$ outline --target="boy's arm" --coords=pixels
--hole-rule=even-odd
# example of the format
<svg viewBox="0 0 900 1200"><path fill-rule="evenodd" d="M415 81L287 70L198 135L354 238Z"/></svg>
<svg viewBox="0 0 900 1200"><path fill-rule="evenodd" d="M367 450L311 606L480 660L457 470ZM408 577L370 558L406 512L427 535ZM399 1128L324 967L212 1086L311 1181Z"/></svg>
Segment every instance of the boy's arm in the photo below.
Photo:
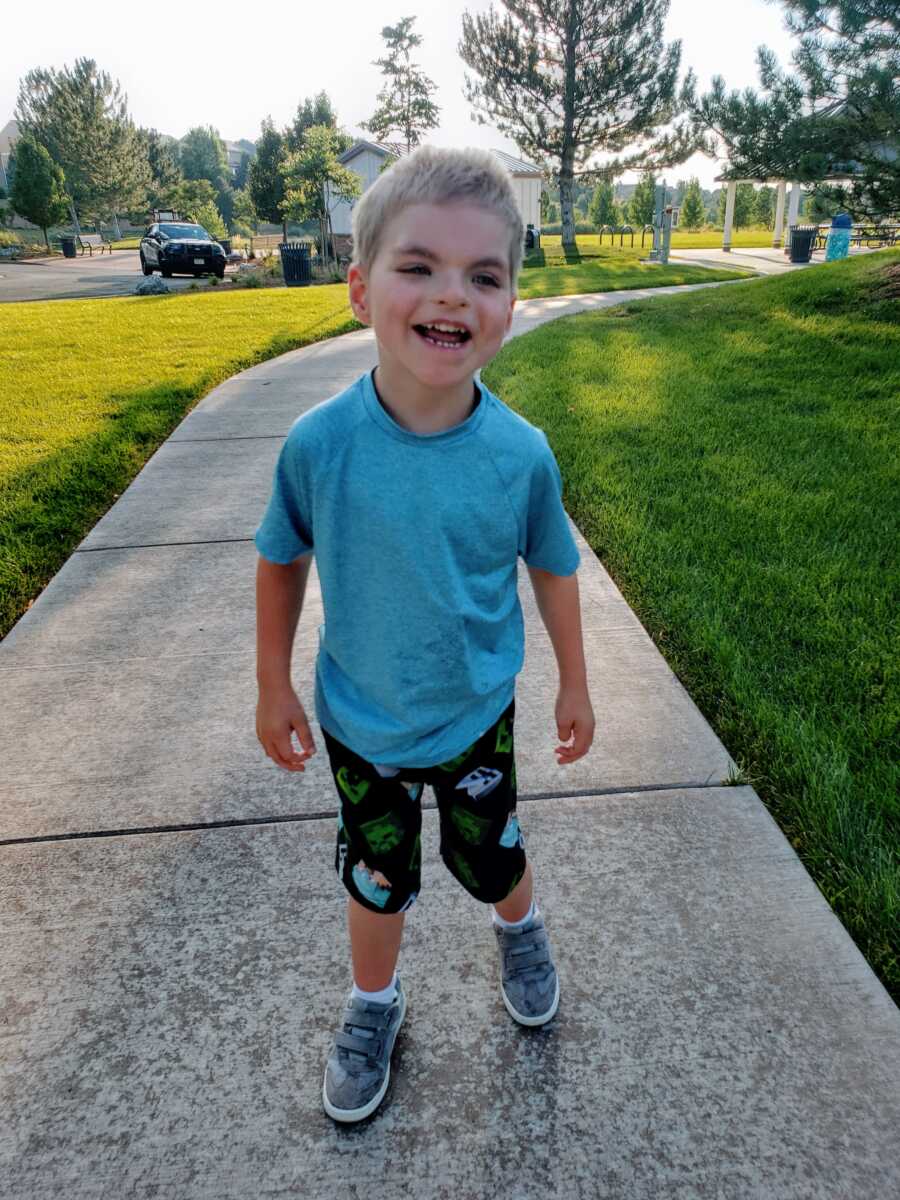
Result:
<svg viewBox="0 0 900 1200"><path fill-rule="evenodd" d="M290 675L291 653L313 555L307 554L286 565L273 563L260 556L258 560L256 583L257 625L257 679L259 691L256 719L257 736L267 754L280 766L289 770L305 770L305 761L315 753L316 748L305 712L293 689ZM299 755L292 746L293 731L297 734L302 750Z"/></svg>
<svg viewBox="0 0 900 1200"><path fill-rule="evenodd" d="M587 753L593 741L595 721L587 687L577 575L559 576L529 565L528 570L540 614L551 640L557 661L560 681L555 713L560 741L566 742L574 735L573 744L556 746L559 765L575 761Z"/></svg>

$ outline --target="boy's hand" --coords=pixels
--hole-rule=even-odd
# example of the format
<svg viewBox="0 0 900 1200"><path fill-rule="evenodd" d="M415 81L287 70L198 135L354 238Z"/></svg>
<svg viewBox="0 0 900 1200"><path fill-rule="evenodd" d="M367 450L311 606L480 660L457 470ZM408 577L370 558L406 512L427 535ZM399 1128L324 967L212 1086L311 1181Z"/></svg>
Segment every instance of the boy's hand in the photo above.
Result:
<svg viewBox="0 0 900 1200"><path fill-rule="evenodd" d="M317 751L304 709L293 690L275 693L261 690L256 711L256 734L265 752L278 766L291 771L304 771L306 761ZM302 750L299 754L295 751L292 741L293 732L297 734Z"/></svg>
<svg viewBox="0 0 900 1200"><path fill-rule="evenodd" d="M595 726L595 718L587 690L583 686L575 687L567 687L560 685L555 712L560 742L570 743L555 747L558 765L568 764L584 756L592 744Z"/></svg>

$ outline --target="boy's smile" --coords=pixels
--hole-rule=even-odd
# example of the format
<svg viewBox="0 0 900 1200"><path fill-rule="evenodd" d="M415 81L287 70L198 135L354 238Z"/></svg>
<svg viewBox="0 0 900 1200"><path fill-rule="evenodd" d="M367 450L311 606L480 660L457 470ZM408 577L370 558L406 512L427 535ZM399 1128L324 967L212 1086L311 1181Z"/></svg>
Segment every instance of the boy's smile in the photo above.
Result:
<svg viewBox="0 0 900 1200"><path fill-rule="evenodd" d="M508 227L497 214L466 201L443 204L418 204L405 207L384 229L380 246L367 271L354 264L348 277L351 304L357 317L374 328L379 348L378 384L381 395L404 424L414 423L417 432L428 432L435 421L440 429L464 420L471 406L473 374L496 354L511 323L515 299L510 276Z"/></svg>

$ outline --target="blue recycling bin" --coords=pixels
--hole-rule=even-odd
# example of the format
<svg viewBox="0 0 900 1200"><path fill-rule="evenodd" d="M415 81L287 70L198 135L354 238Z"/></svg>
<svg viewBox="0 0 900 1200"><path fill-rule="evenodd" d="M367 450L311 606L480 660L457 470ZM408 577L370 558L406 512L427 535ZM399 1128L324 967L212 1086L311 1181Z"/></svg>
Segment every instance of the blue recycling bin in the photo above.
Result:
<svg viewBox="0 0 900 1200"><path fill-rule="evenodd" d="M850 240L852 228L852 220L849 214L841 213L835 215L832 221L832 226L826 237L825 261L831 261L846 258L849 254Z"/></svg>

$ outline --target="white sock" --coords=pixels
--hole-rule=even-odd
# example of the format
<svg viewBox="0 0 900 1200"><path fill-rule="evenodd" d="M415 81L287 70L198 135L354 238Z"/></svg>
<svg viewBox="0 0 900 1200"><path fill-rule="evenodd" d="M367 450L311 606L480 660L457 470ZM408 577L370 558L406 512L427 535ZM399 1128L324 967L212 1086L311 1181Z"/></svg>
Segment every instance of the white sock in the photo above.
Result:
<svg viewBox="0 0 900 1200"><path fill-rule="evenodd" d="M369 992L359 988L354 980L352 991L352 996L366 1001L383 1004L393 1002L396 995L397 976L395 971L391 983L384 988L378 991Z"/></svg>
<svg viewBox="0 0 900 1200"><path fill-rule="evenodd" d="M540 914L540 910L538 909L533 899L529 910L521 919L515 922L509 922L503 919L497 912L495 908L491 905L492 919L495 924L502 928L509 929L517 929L522 927L532 919Z"/></svg>

